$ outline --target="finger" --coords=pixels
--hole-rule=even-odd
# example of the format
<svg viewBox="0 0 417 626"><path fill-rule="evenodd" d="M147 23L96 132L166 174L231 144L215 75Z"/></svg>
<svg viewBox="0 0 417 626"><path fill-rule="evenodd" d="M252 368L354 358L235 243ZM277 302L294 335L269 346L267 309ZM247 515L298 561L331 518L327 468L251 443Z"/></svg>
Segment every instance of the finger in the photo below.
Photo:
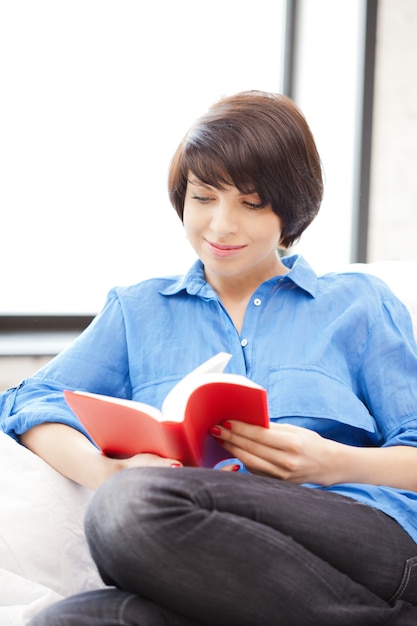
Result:
<svg viewBox="0 0 417 626"><path fill-rule="evenodd" d="M224 426L216 426L209 430L210 432L226 450L230 452L232 457L233 456L241 460L240 452L245 451L259 457L263 458L267 457L272 459L274 457L274 453L266 448L269 448L265 443L261 442L257 439L260 435L252 432L252 438L248 438L248 433L242 434L237 434L238 427L233 430L226 428ZM245 427L243 430L246 431Z"/></svg>
<svg viewBox="0 0 417 626"><path fill-rule="evenodd" d="M241 449L229 443L225 443L224 446L234 456L239 459L249 472L254 474L273 477L297 483L305 482L302 477L294 473L294 471L289 462L285 462L283 458L279 458L276 454L270 459L254 454L252 450Z"/></svg>
<svg viewBox="0 0 417 626"><path fill-rule="evenodd" d="M222 425L220 438L226 441L230 441L235 444L244 448L252 450L251 444L245 443L245 439L255 445L263 445L270 449L269 456L272 461L271 455L275 455L275 451L279 451L291 455L304 455L307 449L318 442L321 438L319 434L304 427L287 424L281 424L272 423L269 429L258 426L248 425L238 421L234 422L230 422L230 428L224 428L224 424Z"/></svg>
<svg viewBox="0 0 417 626"><path fill-rule="evenodd" d="M252 467L254 464L259 468L261 463L263 468L267 469L271 465L280 468L284 471L287 469L289 455L285 452L257 442L236 436L233 440L226 441L225 439L221 441L222 446L232 456L239 459L246 467L249 463Z"/></svg>
<svg viewBox="0 0 417 626"><path fill-rule="evenodd" d="M246 466L252 468L256 468L259 472L263 472L286 479L292 476L300 476L304 462L305 455L303 451L303 440L299 433L286 433L280 432L279 435L270 433L267 441L257 441L238 435L235 433L225 435L225 439L221 439L222 446L232 455L240 460Z"/></svg>
<svg viewBox="0 0 417 626"><path fill-rule="evenodd" d="M299 482L299 477L306 477L303 469L305 465L305 449L312 438L318 435L301 427L294 427L285 424L283 428L264 429L266 428L246 424L236 421L230 421L218 426L214 427L212 433L229 453L240 460L249 468L256 469L256 473L264 473L284 479Z"/></svg>
<svg viewBox="0 0 417 626"><path fill-rule="evenodd" d="M182 462L178 460L172 459L159 458L156 464L162 466L168 466L174 468L183 467L183 463Z"/></svg>
<svg viewBox="0 0 417 626"><path fill-rule="evenodd" d="M226 471L233 472L237 472L240 470L241 466L238 464L227 464L229 465L225 465L219 468L219 471Z"/></svg>
<svg viewBox="0 0 417 626"><path fill-rule="evenodd" d="M268 428L235 420L227 420L218 425L223 429L251 438L268 438L268 432L272 430L278 433L287 433L300 434L305 433L305 427L281 422L270 422Z"/></svg>
<svg viewBox="0 0 417 626"><path fill-rule="evenodd" d="M220 426L216 426L210 429L210 433L224 445L229 443L242 449L250 451L259 456L263 457L266 455L272 461L277 451L292 453L297 453L303 449L304 437L307 431L300 427L290 428L267 429L261 426L249 425L245 423L236 421L225 422ZM266 450L261 450L263 445Z"/></svg>
<svg viewBox="0 0 417 626"><path fill-rule="evenodd" d="M176 459L162 457L154 454L141 453L127 459L128 466L133 467L149 466L176 467L181 467L183 466L182 462Z"/></svg>
<svg viewBox="0 0 417 626"><path fill-rule="evenodd" d="M267 441L269 429L265 428L266 427L246 423L238 421L231 421L227 420L220 425L213 426L209 431L214 437L228 441L234 441L236 437L240 436L249 440L258 441Z"/></svg>

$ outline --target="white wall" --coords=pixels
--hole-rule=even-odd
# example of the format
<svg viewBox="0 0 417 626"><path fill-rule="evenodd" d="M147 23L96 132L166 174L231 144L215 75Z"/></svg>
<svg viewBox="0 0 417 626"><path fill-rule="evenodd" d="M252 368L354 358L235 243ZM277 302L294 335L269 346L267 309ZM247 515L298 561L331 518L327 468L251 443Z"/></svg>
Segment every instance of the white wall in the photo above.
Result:
<svg viewBox="0 0 417 626"><path fill-rule="evenodd" d="M183 271L195 257L183 238L182 227L166 197L166 174L171 153L194 118L219 96L246 88L281 89L283 17L284 0L241 1L237 12L235 4L213 0L209 11L199 12L191 0L139 3L134 0L75 0L66 3L53 0L3 0L0 4L0 82L3 91L0 101L0 208L3 222L0 252L0 313L48 312L96 312L112 285L134 282L150 275ZM349 261L352 235L352 185L355 175L355 148L361 66L364 0L299 0L301 19L295 98L307 117L321 153L325 174L325 198L319 216L294 250L304 253L316 269ZM379 9L371 206L370 259L417 257L417 179L415 175L417 136L417 97L414 77L417 66L417 2L413 0L379 0Z"/></svg>
<svg viewBox="0 0 417 626"><path fill-rule="evenodd" d="M240 2L238 12L220 0L212 0L212 11L201 20L192 1L157 2L145 7L136 1L73 0L67 3L50 0L3 0L0 4L0 85L0 209L3 221L0 254L0 312L75 311L95 312L111 285L139 280L143 275L181 270L192 257L183 238L181 226L166 198L165 181L169 157L190 121L220 94L253 87L276 90L281 86L282 1ZM302 45L297 61L300 74L295 95L313 130L324 163L326 190L322 210L297 247L318 270L346 262L350 252L352 187L360 62L360 45L364 0L302 0ZM417 257L417 87L414 78L417 67L417 2L413 0L379 0L373 160L371 191L370 260ZM0 359L0 390L30 374L49 358L7 358Z"/></svg>
<svg viewBox="0 0 417 626"><path fill-rule="evenodd" d="M169 160L189 126L216 98L245 89L281 90L284 0L242 0L238 3L216 0L204 5L191 0L155 0L146 3L135 0L1 0L0 5L0 178L1 236L0 255L0 312L93 312L101 307L108 290L115 285L134 283L149 276L184 271L195 257L184 238L180 221L167 201L166 182Z"/></svg>

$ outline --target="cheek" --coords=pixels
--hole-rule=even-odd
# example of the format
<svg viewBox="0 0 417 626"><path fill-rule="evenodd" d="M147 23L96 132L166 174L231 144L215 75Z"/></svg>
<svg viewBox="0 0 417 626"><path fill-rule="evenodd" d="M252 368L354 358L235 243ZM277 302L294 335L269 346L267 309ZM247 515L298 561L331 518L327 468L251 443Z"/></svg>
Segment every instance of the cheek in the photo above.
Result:
<svg viewBox="0 0 417 626"><path fill-rule="evenodd" d="M183 218L183 225L185 229L186 230L190 228L190 222L192 221L190 217L190 214L189 209L188 211L184 205Z"/></svg>
<svg viewBox="0 0 417 626"><path fill-rule="evenodd" d="M194 233L196 233L198 229L197 220L196 222L195 216L192 211L186 210L184 207L183 221L183 225L186 237L188 239L192 238Z"/></svg>
<svg viewBox="0 0 417 626"><path fill-rule="evenodd" d="M275 242L276 243L280 240L281 236L281 226L280 221L277 217L276 219L269 219L265 220L262 224L258 223L254 224L251 230L253 238L261 242L262 240L266 246L269 242L271 244Z"/></svg>
<svg viewBox="0 0 417 626"><path fill-rule="evenodd" d="M186 233L190 233L200 231L204 226L204 220L203 215L199 212L189 208L185 206L183 216L183 223Z"/></svg>
<svg viewBox="0 0 417 626"><path fill-rule="evenodd" d="M268 227L270 235L270 239L276 241L276 242L280 241L282 232L282 226L281 221L275 214L271 220L270 219L269 227Z"/></svg>

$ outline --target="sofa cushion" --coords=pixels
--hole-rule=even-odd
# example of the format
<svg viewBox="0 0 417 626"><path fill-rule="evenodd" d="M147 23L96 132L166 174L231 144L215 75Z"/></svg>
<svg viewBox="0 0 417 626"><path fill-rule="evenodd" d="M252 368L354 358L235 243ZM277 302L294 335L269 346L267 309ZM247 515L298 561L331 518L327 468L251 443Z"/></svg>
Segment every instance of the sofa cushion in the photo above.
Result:
<svg viewBox="0 0 417 626"><path fill-rule="evenodd" d="M0 624L22 625L40 609L58 599L72 594L103 586L102 582L88 550L84 534L83 521L85 509L93 493L62 476L40 458L0 431L0 458L1 462L0 481L1 514L0 519Z"/></svg>

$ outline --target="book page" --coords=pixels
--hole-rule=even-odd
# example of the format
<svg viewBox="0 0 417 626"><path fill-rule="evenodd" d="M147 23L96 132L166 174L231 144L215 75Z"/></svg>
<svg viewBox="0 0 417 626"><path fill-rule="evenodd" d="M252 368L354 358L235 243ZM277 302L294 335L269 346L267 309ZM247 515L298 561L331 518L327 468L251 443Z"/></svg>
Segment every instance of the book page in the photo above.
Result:
<svg viewBox="0 0 417 626"><path fill-rule="evenodd" d="M209 359L190 372L183 380L184 380L190 377L198 376L202 374L223 372L226 366L232 357L232 355L228 353L224 352L219 352L214 356Z"/></svg>
<svg viewBox="0 0 417 626"><path fill-rule="evenodd" d="M187 376L178 383L169 393L163 402L161 411L165 421L183 421L188 401L195 390L207 385L214 383L221 383L246 388L262 389L259 385L242 375L221 372L215 373L211 372L202 374L198 376Z"/></svg>
<svg viewBox="0 0 417 626"><path fill-rule="evenodd" d="M77 408L79 405L84 413L84 407L87 403L83 402L82 404L74 400L73 396L78 396L96 401L97 402L90 402L88 407L95 407L98 400L102 403L106 402L110 404L128 408L143 413L145 413L158 421L163 421L164 418L160 410L148 404L129 399L115 397L84 391L71 391L65 390L64 394L68 403L72 406L77 402Z"/></svg>
<svg viewBox="0 0 417 626"><path fill-rule="evenodd" d="M230 353L220 352L203 363L188 374L175 385L166 396L162 404L161 411L166 421L182 421L183 419L188 397L193 390L204 382L205 378L208 374L214 374L217 378L220 373L223 376L222 372L232 357Z"/></svg>

